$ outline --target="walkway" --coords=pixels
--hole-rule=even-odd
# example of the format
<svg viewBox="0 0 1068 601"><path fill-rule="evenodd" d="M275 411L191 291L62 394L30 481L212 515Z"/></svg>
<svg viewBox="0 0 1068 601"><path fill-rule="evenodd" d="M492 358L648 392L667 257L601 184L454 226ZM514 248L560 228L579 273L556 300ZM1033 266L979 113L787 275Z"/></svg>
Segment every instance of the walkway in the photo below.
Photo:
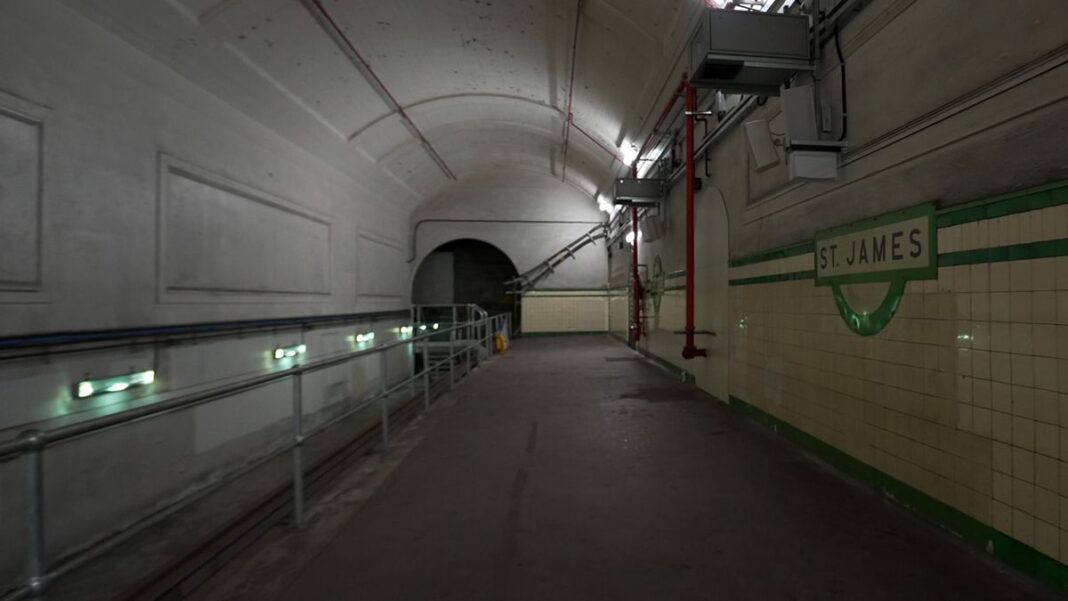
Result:
<svg viewBox="0 0 1068 601"><path fill-rule="evenodd" d="M389 600L812 600L1041 599L1045 592L869 491L853 485L732 410L693 391L607 337L524 339L457 389L457 405L441 408L440 420L357 515L281 595L286 601L364 599Z"/></svg>

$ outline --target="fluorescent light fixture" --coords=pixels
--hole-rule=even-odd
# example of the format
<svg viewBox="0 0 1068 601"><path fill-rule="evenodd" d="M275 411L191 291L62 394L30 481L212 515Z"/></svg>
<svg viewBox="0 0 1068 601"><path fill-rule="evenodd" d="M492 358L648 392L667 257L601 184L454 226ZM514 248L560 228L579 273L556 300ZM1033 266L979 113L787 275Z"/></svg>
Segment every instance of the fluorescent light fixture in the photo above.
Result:
<svg viewBox="0 0 1068 601"><path fill-rule="evenodd" d="M355 337L355 342L359 343L363 343L372 342L375 338L375 332L367 332L369 333L357 334Z"/></svg>
<svg viewBox="0 0 1068 601"><path fill-rule="evenodd" d="M625 141L621 146L620 149L624 163L628 166L631 166L638 158L639 148L634 143Z"/></svg>
<svg viewBox="0 0 1068 601"><path fill-rule="evenodd" d="M633 245L635 240L635 233L632 231L627 233L625 239L626 243ZM638 231L637 236L637 240L641 242L642 235L640 231Z"/></svg>
<svg viewBox="0 0 1068 601"><path fill-rule="evenodd" d="M75 394L76 398L82 399L97 395L124 391L129 389L152 384L155 380L155 370L148 370L100 380L87 380L79 382L75 388Z"/></svg>
<svg viewBox="0 0 1068 601"><path fill-rule="evenodd" d="M276 348L273 352L274 359L279 360L286 358L293 358L300 354L303 354L307 352L307 348L305 344L301 344L288 347L282 347Z"/></svg>

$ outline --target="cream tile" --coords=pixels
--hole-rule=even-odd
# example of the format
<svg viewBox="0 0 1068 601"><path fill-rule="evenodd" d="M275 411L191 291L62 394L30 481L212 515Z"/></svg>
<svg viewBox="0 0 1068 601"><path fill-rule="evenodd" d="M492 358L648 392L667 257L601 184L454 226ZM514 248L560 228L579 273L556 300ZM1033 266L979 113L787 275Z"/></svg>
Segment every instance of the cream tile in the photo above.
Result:
<svg viewBox="0 0 1068 601"><path fill-rule="evenodd" d="M957 406L957 429L968 432L974 431L973 408L970 404L958 403Z"/></svg>
<svg viewBox="0 0 1068 601"><path fill-rule="evenodd" d="M992 382L991 387L992 409L1003 413L1014 414L1013 407L1012 386L1006 383L996 382Z"/></svg>
<svg viewBox="0 0 1068 601"><path fill-rule="evenodd" d="M971 296L967 293L957 293L952 296L955 300L956 316L957 319L969 320L972 318Z"/></svg>
<svg viewBox="0 0 1068 601"><path fill-rule="evenodd" d="M990 324L987 322L981 322L977 321L972 323L972 348L979 350L990 350L991 346L990 333ZM1068 353L1068 343L1065 348Z"/></svg>
<svg viewBox="0 0 1068 601"><path fill-rule="evenodd" d="M978 222L972 222L961 225L961 250L970 250L978 247Z"/></svg>
<svg viewBox="0 0 1068 601"><path fill-rule="evenodd" d="M990 294L990 320L998 322L1007 322L1012 321L1012 306L1011 302L1012 294L1007 292L995 292Z"/></svg>
<svg viewBox="0 0 1068 601"><path fill-rule="evenodd" d="M1057 526L1041 519L1035 521L1035 547L1042 553L1048 557L1056 559L1059 554L1059 539L1060 531Z"/></svg>
<svg viewBox="0 0 1068 601"><path fill-rule="evenodd" d="M1032 319L1033 323L1053 324L1057 323L1057 305L1056 300L1057 292L1048 290L1032 293Z"/></svg>
<svg viewBox="0 0 1068 601"><path fill-rule="evenodd" d="M1003 323L995 322L990 324L991 340L990 347L992 351L1006 353L1011 351L1012 345L1011 327L1009 323Z"/></svg>
<svg viewBox="0 0 1068 601"><path fill-rule="evenodd" d="M1034 520L1033 516L1014 507L1013 512L1013 523L1012 536L1021 542L1032 547L1035 545L1034 538Z"/></svg>
<svg viewBox="0 0 1068 601"><path fill-rule="evenodd" d="M1010 359L1011 363L1011 377L1014 388L1020 386L1029 388L1034 386L1034 358L1030 355L1013 354Z"/></svg>
<svg viewBox="0 0 1068 601"><path fill-rule="evenodd" d="M1010 307L1011 321L1022 323L1031 323L1033 320L1033 311L1032 292L1012 292L1010 295Z"/></svg>
<svg viewBox="0 0 1068 601"><path fill-rule="evenodd" d="M991 352L991 379L996 382L1011 383L1012 379L1011 376L1012 372L1011 365L1011 355L1007 353Z"/></svg>
<svg viewBox="0 0 1068 601"><path fill-rule="evenodd" d="M1060 423L1060 403L1058 393L1052 391L1036 389L1033 391L1034 397L1034 415L1036 420L1042 422L1056 425Z"/></svg>
<svg viewBox="0 0 1068 601"><path fill-rule="evenodd" d="M1055 458L1059 456L1059 426L1039 422L1034 424L1035 442L1035 449L1037 453Z"/></svg>
<svg viewBox="0 0 1068 601"><path fill-rule="evenodd" d="M992 415L993 419L992 424L992 435L993 439L1004 443L1012 443L1012 415L995 411ZM1061 460L1068 459L1068 448L1062 449Z"/></svg>
<svg viewBox="0 0 1068 601"><path fill-rule="evenodd" d="M1036 324L1033 329L1033 353L1038 356L1056 358L1058 354L1057 326L1050 324Z"/></svg>
<svg viewBox="0 0 1068 601"><path fill-rule="evenodd" d="M992 441L992 469L996 472L1000 472L1006 474L1012 474L1012 447L1008 444L996 441Z"/></svg>
<svg viewBox="0 0 1068 601"><path fill-rule="evenodd" d="M991 292L1006 292L1011 290L1010 280L1009 263L1005 262L989 263L989 288Z"/></svg>
<svg viewBox="0 0 1068 601"><path fill-rule="evenodd" d="M996 501L1012 505L1012 496L1013 480L1010 474L995 472L992 475L992 498Z"/></svg>
<svg viewBox="0 0 1068 601"><path fill-rule="evenodd" d="M971 290L974 292L986 292L990 290L990 284L989 263L970 265L970 274ZM1064 288L1068 290L1068 261L1066 261L1065 285Z"/></svg>
<svg viewBox="0 0 1068 601"><path fill-rule="evenodd" d="M1054 495L1059 497L1059 460L1055 457L1051 457L1043 455L1036 455L1036 485L1049 491L1053 492Z"/></svg>
<svg viewBox="0 0 1068 601"><path fill-rule="evenodd" d="M989 222L985 220L983 221L976 222L977 228L977 248L985 248L990 246Z"/></svg>
<svg viewBox="0 0 1068 601"><path fill-rule="evenodd" d="M1059 290L1068 290L1068 257L1055 257L1057 258L1050 259L1054 264L1056 287ZM1068 228L1068 224L1066 224L1065 228Z"/></svg>
<svg viewBox="0 0 1068 601"><path fill-rule="evenodd" d="M1012 509L1010 505L999 501L991 501L992 517L992 526L999 531L1007 535L1011 535L1012 531ZM1064 548L1068 553L1068 532L1065 532L1064 541Z"/></svg>
<svg viewBox="0 0 1068 601"><path fill-rule="evenodd" d="M1039 519L1054 524L1059 522L1059 496L1053 491L1037 486L1034 488L1035 494L1035 516Z"/></svg>
<svg viewBox="0 0 1068 601"><path fill-rule="evenodd" d="M1035 418L1035 410L1034 389L1024 386L1017 386L1013 385L1011 389L1012 401L1012 412L1014 416L1023 417L1032 420Z"/></svg>
<svg viewBox="0 0 1068 601"><path fill-rule="evenodd" d="M1049 357L1033 357L1034 383L1035 387L1049 391L1058 391L1059 368L1057 360Z"/></svg>
<svg viewBox="0 0 1068 601"><path fill-rule="evenodd" d="M1068 325L1068 290L1058 290L1056 294L1057 310L1057 324Z"/></svg>
<svg viewBox="0 0 1068 601"><path fill-rule="evenodd" d="M973 430L975 434L987 438L991 437L992 425L992 413L990 409L977 406L973 408Z"/></svg>
<svg viewBox="0 0 1068 601"><path fill-rule="evenodd" d="M1056 260L1053 258L1036 259L1032 263L1032 277L1033 289L1037 291L1049 291L1057 289L1056 266Z"/></svg>
<svg viewBox="0 0 1068 601"><path fill-rule="evenodd" d="M986 321L990 320L990 297L989 293L983 292L970 293L971 319L978 321Z"/></svg>
<svg viewBox="0 0 1068 601"><path fill-rule="evenodd" d="M1033 325L1027 322L1015 322L1011 324L1011 350L1013 353L1029 355L1033 353Z"/></svg>
<svg viewBox="0 0 1068 601"><path fill-rule="evenodd" d="M973 393L973 406L985 408L992 408L991 387L991 381L983 379L977 379L973 377L972 383ZM973 366L975 358L973 356Z"/></svg>
<svg viewBox="0 0 1068 601"><path fill-rule="evenodd" d="M1056 327L1057 339L1057 357L1063 359L1068 359L1068 326L1057 325Z"/></svg>
<svg viewBox="0 0 1068 601"><path fill-rule="evenodd" d="M1035 454L1030 450L1014 446L1012 449L1013 463L1013 478L1022 482L1030 483L1034 483ZM1019 506L1014 499L1014 506Z"/></svg>
<svg viewBox="0 0 1068 601"><path fill-rule="evenodd" d="M1035 451L1035 423L1031 418L1021 417L1013 417L1012 428L1012 443L1015 449L1024 449L1028 451ZM1014 464L1014 475L1018 475L1015 470L1015 461ZM1032 461L1031 469L1033 469L1033 456ZM1033 478L1033 470L1031 477Z"/></svg>

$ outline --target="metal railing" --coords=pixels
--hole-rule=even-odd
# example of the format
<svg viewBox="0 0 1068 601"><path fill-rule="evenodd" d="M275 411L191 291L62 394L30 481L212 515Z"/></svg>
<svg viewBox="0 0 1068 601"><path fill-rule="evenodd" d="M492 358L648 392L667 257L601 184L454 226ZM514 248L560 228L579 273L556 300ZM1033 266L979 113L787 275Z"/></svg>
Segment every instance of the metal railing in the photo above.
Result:
<svg viewBox="0 0 1068 601"><path fill-rule="evenodd" d="M402 388L411 387L414 398L415 384L422 381L424 410L430 409L432 376L447 364L450 390L457 382L455 364L461 354L470 373L471 352L485 352L486 358L495 354L493 334L510 329L510 315L491 315L475 305L412 306L413 331L409 337L350 352L334 355L279 371L121 412L51 429L24 431L16 437L0 443L0 463L22 458L24 474L25 551L25 578L13 585L1 601L42 598L50 582L90 562L129 537L129 531L109 539L55 565L49 565L45 548L44 454L49 446L140 421L211 403L288 379L292 380L292 435L288 443L257 458L254 462L262 462L290 451L292 465L293 522L299 528L304 524L304 446L306 441L378 402L381 408L381 442L384 450L389 445L389 396ZM381 389L357 405L309 429L304 428L303 383L305 374L341 365L376 354L381 357ZM419 346L422 356L422 369L390 387L388 377L388 350L410 345L413 359ZM422 320L433 310L450 309L451 322L431 328ZM213 487L224 485L244 475L246 470L235 470L217 481ZM447 341L447 353L434 362L431 353L432 344L444 349ZM172 506L157 509L153 515L169 514Z"/></svg>

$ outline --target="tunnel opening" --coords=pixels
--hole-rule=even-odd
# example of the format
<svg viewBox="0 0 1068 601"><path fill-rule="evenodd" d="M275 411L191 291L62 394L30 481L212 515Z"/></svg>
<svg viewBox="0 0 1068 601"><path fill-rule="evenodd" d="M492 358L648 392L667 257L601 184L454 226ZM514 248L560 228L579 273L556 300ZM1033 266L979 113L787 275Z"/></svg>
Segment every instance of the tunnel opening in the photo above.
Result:
<svg viewBox="0 0 1068 601"><path fill-rule="evenodd" d="M513 332L520 329L520 304L505 282L518 276L518 271L509 257L497 247L489 243L474 239L459 239L441 245L425 257L417 270L412 286L412 299L414 304L421 305L448 304L477 304L492 315L504 313L511 315Z"/></svg>

